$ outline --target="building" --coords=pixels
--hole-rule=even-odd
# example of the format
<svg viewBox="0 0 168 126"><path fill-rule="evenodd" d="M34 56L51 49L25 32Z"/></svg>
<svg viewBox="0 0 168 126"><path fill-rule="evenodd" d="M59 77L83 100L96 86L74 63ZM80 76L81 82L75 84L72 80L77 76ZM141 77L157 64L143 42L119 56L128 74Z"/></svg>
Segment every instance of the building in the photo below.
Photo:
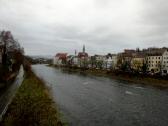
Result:
<svg viewBox="0 0 168 126"><path fill-rule="evenodd" d="M136 71L140 71L138 72L142 71L142 68L145 63L146 63L145 56L144 54L138 53L134 56L133 57L131 61L131 68Z"/></svg>
<svg viewBox="0 0 168 126"><path fill-rule="evenodd" d="M150 71L152 73L157 73L161 72L161 69L162 65L161 67L162 63L162 53L160 52L161 53L149 54L148 53L147 59L147 63L148 71Z"/></svg>
<svg viewBox="0 0 168 126"><path fill-rule="evenodd" d="M168 49L165 49L165 50L162 55L162 75L167 75L168 73Z"/></svg>
<svg viewBox="0 0 168 126"><path fill-rule="evenodd" d="M147 53L147 59L146 57L147 61L148 71L150 71L152 73L158 73L162 71L162 68L164 64L163 60L164 59L163 56L164 54L166 58L166 53L167 55L166 51L168 51L164 48L150 48L149 53ZM166 60L166 59L164 60L165 62Z"/></svg>
<svg viewBox="0 0 168 126"><path fill-rule="evenodd" d="M95 56L91 56L90 59L91 63L90 61L90 67L99 69L102 68L106 68L106 56L104 55L93 55Z"/></svg>
<svg viewBox="0 0 168 126"><path fill-rule="evenodd" d="M116 69L117 65L118 58L117 54L112 54L111 57L111 63L112 61L111 65L112 69Z"/></svg>
<svg viewBox="0 0 168 126"><path fill-rule="evenodd" d="M98 61L104 61L106 58L106 56L102 55L93 55L95 56L95 60Z"/></svg>
<svg viewBox="0 0 168 126"><path fill-rule="evenodd" d="M68 55L67 58L67 62L65 63L69 66L72 66L73 62L73 57L75 56L71 55Z"/></svg>
<svg viewBox="0 0 168 126"><path fill-rule="evenodd" d="M136 50L130 49L124 49L124 53L127 54L131 54L136 53Z"/></svg>
<svg viewBox="0 0 168 126"><path fill-rule="evenodd" d="M53 64L56 65L61 66L66 64L67 60L67 53L57 53L54 58L53 60Z"/></svg>
<svg viewBox="0 0 168 126"><path fill-rule="evenodd" d="M87 67L89 58L88 53L85 52L85 45L83 45L83 51L78 53L78 67Z"/></svg>
<svg viewBox="0 0 168 126"><path fill-rule="evenodd" d="M117 65L119 69L130 71L131 69L131 62L133 57L136 53L136 51L134 50L125 49L124 52L118 54L117 61Z"/></svg>
<svg viewBox="0 0 168 126"><path fill-rule="evenodd" d="M79 64L79 61L77 56L74 56L72 60L72 66L76 66L76 68Z"/></svg>
<svg viewBox="0 0 168 126"><path fill-rule="evenodd" d="M106 69L111 69L112 65L112 55L110 53L106 55L104 59L103 57L103 61L104 65L103 67Z"/></svg>
<svg viewBox="0 0 168 126"><path fill-rule="evenodd" d="M153 73L162 73L162 75L168 74L168 48L162 47L164 48L149 48L147 55L147 61L148 71L152 72Z"/></svg>
<svg viewBox="0 0 168 126"><path fill-rule="evenodd" d="M85 45L83 45L83 51L78 53L78 58L83 59L87 58L88 57L88 53L85 52Z"/></svg>
<svg viewBox="0 0 168 126"><path fill-rule="evenodd" d="M116 69L117 63L117 55L115 54L110 54L110 53L106 55L104 59L103 57L104 63L104 67L107 69Z"/></svg>
<svg viewBox="0 0 168 126"><path fill-rule="evenodd" d="M122 58L122 62L125 63L131 64L131 61L133 57L136 53L136 51L135 50L125 49L123 53L121 53Z"/></svg>

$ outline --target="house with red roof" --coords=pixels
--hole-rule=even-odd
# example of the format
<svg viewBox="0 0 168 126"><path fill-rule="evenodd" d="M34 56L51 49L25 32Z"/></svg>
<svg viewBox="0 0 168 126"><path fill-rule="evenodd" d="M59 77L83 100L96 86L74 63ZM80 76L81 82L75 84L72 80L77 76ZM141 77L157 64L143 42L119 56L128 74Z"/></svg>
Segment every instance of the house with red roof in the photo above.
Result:
<svg viewBox="0 0 168 126"><path fill-rule="evenodd" d="M60 66L65 65L67 60L67 55L69 54L65 53L58 53L54 56L53 63L55 65L56 65Z"/></svg>
<svg viewBox="0 0 168 126"><path fill-rule="evenodd" d="M80 52L78 53L78 57L79 59L83 59L88 57L88 53L85 52L85 44L83 47L83 52Z"/></svg>

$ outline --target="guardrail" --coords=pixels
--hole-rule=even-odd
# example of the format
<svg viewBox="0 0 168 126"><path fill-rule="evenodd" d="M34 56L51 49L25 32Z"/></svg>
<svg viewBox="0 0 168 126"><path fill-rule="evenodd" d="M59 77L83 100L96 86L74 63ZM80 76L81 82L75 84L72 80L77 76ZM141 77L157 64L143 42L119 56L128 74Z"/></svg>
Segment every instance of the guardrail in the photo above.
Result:
<svg viewBox="0 0 168 126"><path fill-rule="evenodd" d="M3 117L5 114L8 108L8 107L12 101L16 93L16 92L22 83L24 78L24 73L23 66L21 66L18 74L13 83L14 84L11 84L9 88L5 89L7 90L5 91L4 92L0 97L1 104L0 105L0 110L1 108L0 113L0 122L2 121ZM4 104L3 102L4 100Z"/></svg>

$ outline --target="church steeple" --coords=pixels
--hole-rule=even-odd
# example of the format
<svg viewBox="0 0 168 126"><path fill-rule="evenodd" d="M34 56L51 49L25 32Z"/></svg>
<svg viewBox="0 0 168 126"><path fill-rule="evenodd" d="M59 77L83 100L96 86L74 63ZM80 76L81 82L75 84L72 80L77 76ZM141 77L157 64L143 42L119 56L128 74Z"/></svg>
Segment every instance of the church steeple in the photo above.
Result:
<svg viewBox="0 0 168 126"><path fill-rule="evenodd" d="M85 45L83 45L83 53L85 53Z"/></svg>
<svg viewBox="0 0 168 126"><path fill-rule="evenodd" d="M77 50L75 50L75 57L77 54Z"/></svg>

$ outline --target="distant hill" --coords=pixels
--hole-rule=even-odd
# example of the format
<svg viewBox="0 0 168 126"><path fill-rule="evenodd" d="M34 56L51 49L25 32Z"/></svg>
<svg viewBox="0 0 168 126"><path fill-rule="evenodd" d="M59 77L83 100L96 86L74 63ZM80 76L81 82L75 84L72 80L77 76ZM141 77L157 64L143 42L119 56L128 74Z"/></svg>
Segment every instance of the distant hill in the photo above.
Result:
<svg viewBox="0 0 168 126"><path fill-rule="evenodd" d="M29 57L34 58L32 59L37 59L41 58L44 59L53 59L53 56L49 55L26 55Z"/></svg>

